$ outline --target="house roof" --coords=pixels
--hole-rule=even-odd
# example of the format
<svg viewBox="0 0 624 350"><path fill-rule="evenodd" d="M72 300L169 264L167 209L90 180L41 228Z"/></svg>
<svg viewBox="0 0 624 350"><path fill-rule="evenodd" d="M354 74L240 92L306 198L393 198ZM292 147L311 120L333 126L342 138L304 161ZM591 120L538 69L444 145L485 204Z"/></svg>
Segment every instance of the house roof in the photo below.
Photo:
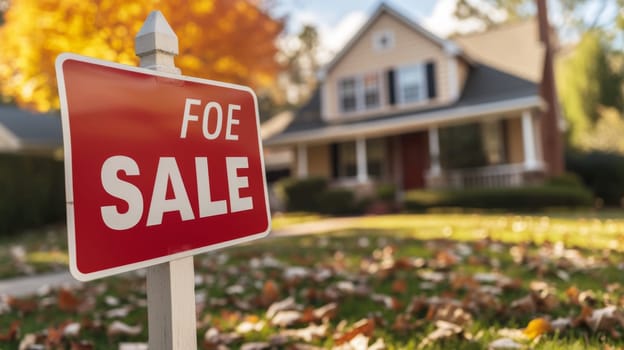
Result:
<svg viewBox="0 0 624 350"><path fill-rule="evenodd" d="M390 6L382 2L377 8L367 21L349 41L334 57L328 64L323 67L323 72L330 72L342 59L360 39L382 14L387 13L396 18L413 30L442 48L450 51L461 56L468 61L470 61L466 55L462 51L460 47L452 41L444 39L432 33L416 22L412 20Z"/></svg>
<svg viewBox="0 0 624 350"><path fill-rule="evenodd" d="M296 112L294 119L282 133L266 140L267 145L283 145L301 142L311 142L352 137L360 135L365 136L371 136L392 133L399 133L438 124L446 124L454 122L475 119L488 115L506 113L524 109L541 107L543 103L539 95L538 86L532 82L504 72L483 64L476 64L471 67L461 96L453 103L446 105L422 109L403 110L393 113L384 113L364 119L356 120L343 119L337 122L326 122L321 115L321 98L318 89L306 104Z"/></svg>
<svg viewBox="0 0 624 350"><path fill-rule="evenodd" d="M8 106L0 105L0 127L2 127L18 140L21 146L25 148L58 147L62 147L62 132L61 121L59 115L55 113L42 114L23 110L13 106Z"/></svg>

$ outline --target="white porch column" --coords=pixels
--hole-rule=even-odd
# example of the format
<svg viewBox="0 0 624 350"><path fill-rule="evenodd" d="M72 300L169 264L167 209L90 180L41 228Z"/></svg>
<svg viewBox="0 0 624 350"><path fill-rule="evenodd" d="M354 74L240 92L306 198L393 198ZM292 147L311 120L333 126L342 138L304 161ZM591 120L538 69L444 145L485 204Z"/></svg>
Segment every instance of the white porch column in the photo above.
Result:
<svg viewBox="0 0 624 350"><path fill-rule="evenodd" d="M363 137L358 137L356 140L356 153L357 175L357 179L359 183L363 183L368 181L367 163L366 144L366 139Z"/></svg>
<svg viewBox="0 0 624 350"><path fill-rule="evenodd" d="M430 176L439 176L441 173L440 159L439 136L437 127L430 127L428 133L429 152L430 160Z"/></svg>
<svg viewBox="0 0 624 350"><path fill-rule="evenodd" d="M297 147L297 177L300 178L304 178L308 177L308 165L307 148L305 144L298 144Z"/></svg>
<svg viewBox="0 0 624 350"><path fill-rule="evenodd" d="M532 170L538 168L538 163L536 154L535 139L533 125L533 118L532 113L528 110L522 111L522 131L523 139L524 161L525 168L528 170Z"/></svg>

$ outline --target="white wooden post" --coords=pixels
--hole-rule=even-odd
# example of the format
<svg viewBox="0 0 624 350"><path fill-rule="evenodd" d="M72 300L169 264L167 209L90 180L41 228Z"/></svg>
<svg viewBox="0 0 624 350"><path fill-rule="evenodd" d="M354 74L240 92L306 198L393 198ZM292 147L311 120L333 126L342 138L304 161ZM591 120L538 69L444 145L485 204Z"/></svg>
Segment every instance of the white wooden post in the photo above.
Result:
<svg viewBox="0 0 624 350"><path fill-rule="evenodd" d="M428 140L430 160L430 175L437 178L441 173L440 159L439 137L438 128L434 126L429 128L428 135Z"/></svg>
<svg viewBox="0 0 624 350"><path fill-rule="evenodd" d="M532 170L536 169L538 165L537 160L535 142L534 132L533 125L533 117L531 111L526 110L522 112L522 132L523 140L524 158L525 170Z"/></svg>
<svg viewBox="0 0 624 350"><path fill-rule="evenodd" d="M366 139L363 137L358 137L356 140L356 153L357 175L357 181L360 183L364 183L368 181L367 156L366 143Z"/></svg>
<svg viewBox="0 0 624 350"><path fill-rule="evenodd" d="M197 337L196 322L193 256L147 268L148 333L150 350L182 350L197 349ZM178 38L160 11L152 11L141 28L135 39L135 54L140 57L140 66L158 71L180 74L180 70L174 65L174 56L178 54Z"/></svg>
<svg viewBox="0 0 624 350"><path fill-rule="evenodd" d="M297 147L297 177L300 178L306 178L308 175L308 167L307 146L304 144L298 144Z"/></svg>

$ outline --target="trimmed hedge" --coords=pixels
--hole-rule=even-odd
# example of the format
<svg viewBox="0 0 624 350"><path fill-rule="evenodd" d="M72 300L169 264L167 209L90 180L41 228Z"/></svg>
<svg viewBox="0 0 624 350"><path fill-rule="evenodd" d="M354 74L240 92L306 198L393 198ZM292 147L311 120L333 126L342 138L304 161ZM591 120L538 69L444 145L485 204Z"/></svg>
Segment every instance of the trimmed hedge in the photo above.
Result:
<svg viewBox="0 0 624 350"><path fill-rule="evenodd" d="M561 186L533 186L535 187L487 189L446 190L411 191L406 194L403 206L408 210L417 211L432 207L456 207L490 209L537 210L552 207L587 207L593 204L593 196L589 191L581 187Z"/></svg>
<svg viewBox="0 0 624 350"><path fill-rule="evenodd" d="M46 224L55 223L65 219L65 191L63 163L48 157L27 155L0 154L0 235L16 232L23 229L39 227Z"/></svg>
<svg viewBox="0 0 624 350"><path fill-rule="evenodd" d="M587 153L574 152L566 155L566 168L570 171L580 176L585 186L592 190L595 196L601 198L606 206L622 206L624 195L624 156L606 152L594 151Z"/></svg>
<svg viewBox="0 0 624 350"><path fill-rule="evenodd" d="M297 211L314 212L323 214L338 215L345 215L354 214L360 211L361 209L356 200L354 192L350 190L341 188L333 189L329 187L327 179L319 177L310 177L312 178L300 179L291 178L280 181L277 186L277 191L281 196L285 204L287 211Z"/></svg>

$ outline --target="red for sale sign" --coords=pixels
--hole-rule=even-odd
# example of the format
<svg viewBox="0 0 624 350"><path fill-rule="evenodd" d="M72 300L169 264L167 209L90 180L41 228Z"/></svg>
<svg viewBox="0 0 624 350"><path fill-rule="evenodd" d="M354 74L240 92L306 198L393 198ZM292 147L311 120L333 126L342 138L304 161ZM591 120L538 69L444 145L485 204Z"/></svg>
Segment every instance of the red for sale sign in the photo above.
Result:
<svg viewBox="0 0 624 350"><path fill-rule="evenodd" d="M122 65L71 54L62 54L56 61L64 138L70 270L78 280L89 280L152 265L265 236L270 229L270 215L262 152L256 95L248 87L164 73Z"/></svg>

